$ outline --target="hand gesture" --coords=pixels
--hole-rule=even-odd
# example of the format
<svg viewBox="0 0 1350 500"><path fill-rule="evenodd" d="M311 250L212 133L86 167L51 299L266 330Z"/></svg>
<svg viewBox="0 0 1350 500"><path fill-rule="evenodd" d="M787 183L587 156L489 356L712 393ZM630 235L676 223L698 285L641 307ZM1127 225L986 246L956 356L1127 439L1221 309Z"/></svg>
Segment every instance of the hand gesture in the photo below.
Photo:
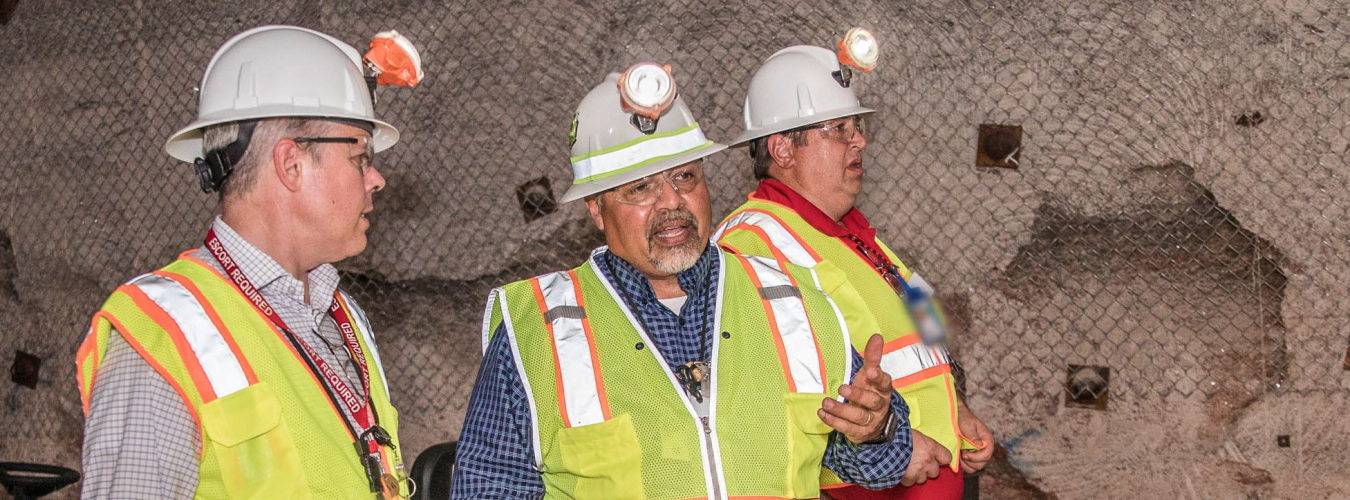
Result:
<svg viewBox="0 0 1350 500"><path fill-rule="evenodd" d="M891 383L892 378L880 368L883 340L879 334L875 334L869 339L863 354L863 366L854 377L851 384L842 385L838 393L848 401L844 404L829 398L824 399L818 414L822 421L845 436L855 444L862 443L875 439L882 434L890 409L891 398L894 394Z"/></svg>

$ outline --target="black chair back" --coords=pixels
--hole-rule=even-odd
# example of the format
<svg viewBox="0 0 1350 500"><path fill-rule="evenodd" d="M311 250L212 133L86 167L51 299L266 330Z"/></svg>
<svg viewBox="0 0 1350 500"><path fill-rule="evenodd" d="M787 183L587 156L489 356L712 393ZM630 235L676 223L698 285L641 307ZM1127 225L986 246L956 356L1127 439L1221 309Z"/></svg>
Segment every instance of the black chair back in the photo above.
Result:
<svg viewBox="0 0 1350 500"><path fill-rule="evenodd" d="M457 442L449 442L435 445L428 448L418 455L414 462L410 477L416 484L416 489L411 496L411 500L444 500L449 498L451 479L457 446Z"/></svg>

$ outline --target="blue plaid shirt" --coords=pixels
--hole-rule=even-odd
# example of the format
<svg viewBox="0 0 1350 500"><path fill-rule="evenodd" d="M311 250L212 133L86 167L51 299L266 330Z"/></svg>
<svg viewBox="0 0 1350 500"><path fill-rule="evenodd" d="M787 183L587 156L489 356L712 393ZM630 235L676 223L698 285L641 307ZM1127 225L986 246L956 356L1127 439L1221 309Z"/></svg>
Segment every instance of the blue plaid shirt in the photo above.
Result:
<svg viewBox="0 0 1350 500"><path fill-rule="evenodd" d="M534 466L529 405L525 391L517 372L504 328L498 327L485 353L473 392L458 446L450 498L455 499L542 499L546 490L540 474ZM659 302L648 280L630 264L606 251L596 259L596 269L612 282L634 314L645 326L652 341L671 366L710 359L717 288L716 276L721 257L716 245L709 245L695 265L677 276L680 287L688 296L678 316ZM875 489L897 485L909 463L911 447L909 429L905 418L892 441L884 444L854 446L840 433L833 432L822 463L846 481ZM908 409L902 398L892 396L891 408L897 415L908 416ZM855 372L863 363L855 350L853 364Z"/></svg>

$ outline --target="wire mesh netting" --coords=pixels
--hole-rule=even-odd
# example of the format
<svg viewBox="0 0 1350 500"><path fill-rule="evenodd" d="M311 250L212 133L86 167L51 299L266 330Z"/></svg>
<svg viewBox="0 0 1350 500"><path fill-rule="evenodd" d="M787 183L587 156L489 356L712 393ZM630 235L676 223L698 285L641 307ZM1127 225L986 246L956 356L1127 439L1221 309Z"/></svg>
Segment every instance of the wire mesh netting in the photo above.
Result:
<svg viewBox="0 0 1350 500"><path fill-rule="evenodd" d="M491 286L578 264L603 239L578 205L552 202L569 185L568 130L576 103L608 73L647 59L672 64L683 96L713 140L728 141L741 131L741 107L750 75L772 52L792 44L832 45L851 25L870 26L882 42L882 67L853 81L863 102L879 112L868 120L865 191L858 205L905 261L936 286L955 329L953 349L965 368L963 390L1011 451L1037 419L1069 401L1110 399L1109 409L1161 403L1237 434L1244 411L1268 397L1343 397L1350 387L1345 365L1350 316L1343 273L1350 268L1345 168L1350 147L1350 6L1338 1L917 2L629 1L451 2L83 2L22 0L0 32L0 67L7 75L0 97L0 309L6 345L44 359L38 391L15 386L3 411L10 430L0 457L77 465L82 417L71 360L92 312L115 286L199 244L218 202L198 191L191 169L163 154L163 140L195 117L195 86L213 51L232 34L265 23L313 27L358 46L382 29L397 29L419 46L428 77L415 89L379 89L377 112L404 132L402 141L376 160L389 186L376 196L368 250L340 264L346 286L372 316L410 454L457 437L479 360L482 305ZM745 150L736 149L708 161L715 216L728 214L754 186Z"/></svg>

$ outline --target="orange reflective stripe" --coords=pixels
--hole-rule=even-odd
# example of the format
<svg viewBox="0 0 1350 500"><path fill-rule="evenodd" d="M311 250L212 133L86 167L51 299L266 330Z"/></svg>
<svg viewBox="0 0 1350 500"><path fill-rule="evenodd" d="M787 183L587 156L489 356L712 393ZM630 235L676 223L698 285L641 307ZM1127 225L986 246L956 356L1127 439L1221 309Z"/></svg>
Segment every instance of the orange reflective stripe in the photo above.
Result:
<svg viewBox="0 0 1350 500"><path fill-rule="evenodd" d="M203 309L238 361L245 375L248 385L257 384L257 378L235 340L214 308L191 279L183 275L160 270L152 273L173 280L191 293Z"/></svg>
<svg viewBox="0 0 1350 500"><path fill-rule="evenodd" d="M554 328L551 322L544 318L544 323L548 335L549 345L553 354L553 362L555 370L555 376L557 399L560 411L560 416L564 427L571 427L571 421L567 409L563 377L556 344L553 340L554 336ZM530 282L540 313L545 315L549 309L543 294L540 283L537 277L531 279Z"/></svg>
<svg viewBox="0 0 1350 500"><path fill-rule="evenodd" d="M600 365L596 343L589 320L589 314L581 319L584 331L589 345L596 384L597 392L603 416L606 421L611 420L611 415ZM585 305L580 286L580 281L574 269L568 271L572 281L577 306L585 310Z"/></svg>
<svg viewBox="0 0 1350 500"><path fill-rule="evenodd" d="M100 315L107 314L99 310L91 321L90 332L82 343L76 354L77 381L80 392L84 414L87 418L89 411L89 402L100 359L96 356L97 346L97 326ZM93 365L90 369L90 379L86 385L85 380L85 365L90 356L95 356L92 361Z"/></svg>
<svg viewBox="0 0 1350 500"><path fill-rule="evenodd" d="M190 257L194 253L199 249L193 248L182 252L178 255L178 259L186 259Z"/></svg>
<svg viewBox="0 0 1350 500"><path fill-rule="evenodd" d="M908 334L887 342L883 344L883 353L889 353L899 349L907 347L917 343L920 341L920 337L915 334Z"/></svg>
<svg viewBox="0 0 1350 500"><path fill-rule="evenodd" d="M213 274L230 285L231 290L257 314L276 336L278 341L290 352L298 363L305 368L304 370L315 384L324 387L322 383L304 360L276 326L260 310L227 278L219 271L200 259L188 256L183 256L182 260L194 263ZM336 406L331 403L327 405L339 421L346 421L344 417Z"/></svg>
<svg viewBox="0 0 1350 500"><path fill-rule="evenodd" d="M892 387L897 389L940 375L950 373L950 365L944 364L938 366L932 367L892 381Z"/></svg>
<svg viewBox="0 0 1350 500"><path fill-rule="evenodd" d="M957 452L952 454L952 461L950 465L953 472L960 472L960 441L966 439L959 428L958 415L958 407L956 403L956 397L954 393L954 385L950 383L943 384L947 389L951 414L951 423L954 433L954 435L958 437ZM942 365L949 367L950 365Z"/></svg>
<svg viewBox="0 0 1350 500"><path fill-rule="evenodd" d="M164 330L178 352L179 357L194 384L203 403L209 403L217 398L216 394L205 373L194 351L188 343L176 321L155 302L146 295L140 288L133 285L124 285L117 290L129 296L140 310L158 324L160 328Z"/></svg>
<svg viewBox="0 0 1350 500"><path fill-rule="evenodd" d="M179 394L196 425L200 436L199 445L199 455L204 456L206 439L196 407L191 401L186 392L174 377L135 339L116 317L105 311L100 311L94 315L108 320L127 343ZM130 285L124 285L116 291L120 291ZM142 294L143 299L150 300ZM161 315L167 315L160 310ZM191 358L195 361L195 355Z"/></svg>
<svg viewBox="0 0 1350 500"><path fill-rule="evenodd" d="M761 295L760 299L770 328L781 367L783 371L789 392L793 393L797 392L796 384L793 378L785 346L781 337L775 314L769 301ZM756 290L763 288L762 284L748 261L744 256L737 254L736 257L743 267Z"/></svg>

